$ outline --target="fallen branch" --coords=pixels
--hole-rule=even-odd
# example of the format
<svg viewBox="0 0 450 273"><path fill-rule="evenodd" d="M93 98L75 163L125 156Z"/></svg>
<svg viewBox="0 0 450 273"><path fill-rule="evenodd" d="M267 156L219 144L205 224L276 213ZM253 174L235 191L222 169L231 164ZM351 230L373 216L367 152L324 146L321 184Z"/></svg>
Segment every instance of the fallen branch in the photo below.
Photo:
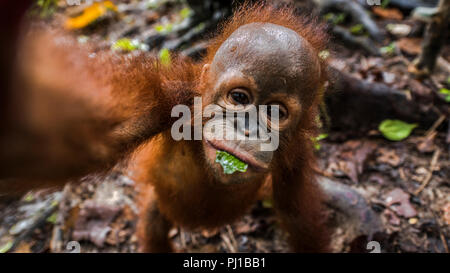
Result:
<svg viewBox="0 0 450 273"><path fill-rule="evenodd" d="M434 169L435 169L441 152L440 148L437 148L432 157L429 170L421 185L414 193L416 196L422 192L428 184L430 181L432 177Z"/></svg>
<svg viewBox="0 0 450 273"><path fill-rule="evenodd" d="M362 37L357 37L351 34L348 30L343 27L338 26L334 26L332 30L332 31L336 38L342 40L345 44L351 46L349 47L354 47L362 49L368 53L376 56L380 56L381 55L379 50L369 38L361 36Z"/></svg>
<svg viewBox="0 0 450 273"><path fill-rule="evenodd" d="M432 18L430 23L428 24L420 56L414 62L415 67L410 67L410 71L419 76L424 75L428 75L432 73L436 64L438 56L439 56L441 49L444 44L446 36L448 31L450 12L450 0L440 0L437 14Z"/></svg>
<svg viewBox="0 0 450 273"><path fill-rule="evenodd" d="M230 238L229 238L227 234L223 233L220 234L220 235L222 239L223 243L227 249L228 249L229 253L236 253L237 251L233 245Z"/></svg>
<svg viewBox="0 0 450 273"><path fill-rule="evenodd" d="M441 115L439 118L425 134L425 138L429 138L431 134L433 134L440 125L445 121L446 117L445 115Z"/></svg>
<svg viewBox="0 0 450 273"><path fill-rule="evenodd" d="M232 229L230 225L227 225L226 227L228 234L229 237L233 246L236 251L238 250L238 244L236 240Z"/></svg>
<svg viewBox="0 0 450 273"><path fill-rule="evenodd" d="M424 126L430 126L439 118L438 111L431 111L407 95L407 93L392 88L382 83L374 83L359 79L344 72L329 66L330 82L326 95L326 103L333 128L338 129L358 128L363 129L374 129L374 123L378 124L382 119L395 118L411 122L417 122Z"/></svg>
<svg viewBox="0 0 450 273"><path fill-rule="evenodd" d="M448 127L447 135L446 142L448 144L450 144L450 120L449 118Z"/></svg>
<svg viewBox="0 0 450 273"><path fill-rule="evenodd" d="M389 0L389 5L391 6L395 6L405 10L411 10L418 7L434 7L438 4L438 0L425 0L427 1L419 0Z"/></svg>
<svg viewBox="0 0 450 273"><path fill-rule="evenodd" d="M218 24L224 15L219 11L213 15L212 19L207 20L202 22L196 26L190 29L190 30L180 37L175 39L169 40L163 43L162 47L171 50L179 50L183 46L191 43L207 33L212 30L216 28Z"/></svg>
<svg viewBox="0 0 450 273"><path fill-rule="evenodd" d="M358 22L362 24L372 38L376 41L382 41L384 37L384 33L379 29L375 22L371 18L366 11L361 5L356 2L345 0L313 0L318 6L321 12L324 13L331 9L336 9L341 11L347 14L350 14L353 19Z"/></svg>

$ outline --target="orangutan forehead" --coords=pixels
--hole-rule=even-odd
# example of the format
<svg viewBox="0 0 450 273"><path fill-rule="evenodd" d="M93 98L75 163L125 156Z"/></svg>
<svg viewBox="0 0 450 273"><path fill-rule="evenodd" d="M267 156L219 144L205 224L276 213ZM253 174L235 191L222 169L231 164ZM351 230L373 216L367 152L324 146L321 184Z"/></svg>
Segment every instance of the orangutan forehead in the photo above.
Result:
<svg viewBox="0 0 450 273"><path fill-rule="evenodd" d="M251 23L240 27L230 35L230 36L221 46L213 59L212 66L219 71L225 71L230 68L238 69L244 72L248 71L255 77L260 76L264 78L280 75L297 80L301 77L316 77L320 70L320 63L316 52L309 42L293 30L283 26L269 23Z"/></svg>

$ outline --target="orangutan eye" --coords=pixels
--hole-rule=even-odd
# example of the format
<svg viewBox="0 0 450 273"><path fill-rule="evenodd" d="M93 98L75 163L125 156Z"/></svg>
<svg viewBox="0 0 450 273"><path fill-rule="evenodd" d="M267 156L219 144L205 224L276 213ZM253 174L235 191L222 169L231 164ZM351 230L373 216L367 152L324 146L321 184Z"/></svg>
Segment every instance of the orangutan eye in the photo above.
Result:
<svg viewBox="0 0 450 273"><path fill-rule="evenodd" d="M272 111L272 106L278 106L279 111L279 115L278 116L279 120L283 120L287 118L288 114L287 110L285 106L279 103L273 103L269 105L267 111L268 118L271 119Z"/></svg>
<svg viewBox="0 0 450 273"><path fill-rule="evenodd" d="M246 91L241 89L233 89L229 94L229 96L232 102L239 105L246 105L250 103L250 97Z"/></svg>

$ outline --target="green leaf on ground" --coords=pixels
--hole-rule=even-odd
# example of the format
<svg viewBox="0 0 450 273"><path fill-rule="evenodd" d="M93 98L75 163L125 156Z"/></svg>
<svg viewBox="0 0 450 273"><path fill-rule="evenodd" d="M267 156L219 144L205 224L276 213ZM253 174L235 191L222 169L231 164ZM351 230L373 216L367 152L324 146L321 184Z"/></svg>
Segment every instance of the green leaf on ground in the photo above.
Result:
<svg viewBox="0 0 450 273"><path fill-rule="evenodd" d="M355 25L350 28L350 32L354 35L362 35L364 32L364 26L361 24L357 24Z"/></svg>
<svg viewBox="0 0 450 273"><path fill-rule="evenodd" d="M439 92L445 96L445 101L450 103L450 90L446 88L441 88Z"/></svg>
<svg viewBox="0 0 450 273"><path fill-rule="evenodd" d="M53 224L56 224L58 213L59 212L56 212L54 213L47 218L46 221Z"/></svg>
<svg viewBox="0 0 450 273"><path fill-rule="evenodd" d="M393 43L392 43L387 46L381 48L380 51L382 54L387 55L391 55L395 53L396 45L394 41Z"/></svg>
<svg viewBox="0 0 450 273"><path fill-rule="evenodd" d="M13 245L13 242L12 241L8 241L8 242L1 246L0 247L0 253L5 253L10 250Z"/></svg>
<svg viewBox="0 0 450 273"><path fill-rule="evenodd" d="M333 24L333 25L337 25L340 24L344 22L346 18L346 14L344 13L334 14L336 13L327 13L324 17L325 20Z"/></svg>
<svg viewBox="0 0 450 273"><path fill-rule="evenodd" d="M411 124L398 120L384 120L379 126L379 130L383 135L386 138L392 141L400 141L405 139L411 134L412 130L418 126L417 124Z"/></svg>
<svg viewBox="0 0 450 273"><path fill-rule="evenodd" d="M166 23L168 24L160 25L162 24L157 25L154 27L157 32L161 34L168 34L172 32L174 27L172 23Z"/></svg>
<svg viewBox="0 0 450 273"><path fill-rule="evenodd" d="M192 13L192 10L188 7L186 7L182 9L179 14L180 14L181 18L184 19L188 18Z"/></svg>

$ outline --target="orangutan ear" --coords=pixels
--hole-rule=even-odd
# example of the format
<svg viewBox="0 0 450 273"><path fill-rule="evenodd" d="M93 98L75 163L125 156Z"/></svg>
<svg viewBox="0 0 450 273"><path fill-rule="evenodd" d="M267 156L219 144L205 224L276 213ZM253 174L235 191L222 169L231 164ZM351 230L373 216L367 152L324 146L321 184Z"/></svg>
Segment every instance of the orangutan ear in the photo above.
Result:
<svg viewBox="0 0 450 273"><path fill-rule="evenodd" d="M208 76L210 69L209 71L210 65L211 64L205 64L202 68L202 70L200 78L200 82L203 83L208 80Z"/></svg>

